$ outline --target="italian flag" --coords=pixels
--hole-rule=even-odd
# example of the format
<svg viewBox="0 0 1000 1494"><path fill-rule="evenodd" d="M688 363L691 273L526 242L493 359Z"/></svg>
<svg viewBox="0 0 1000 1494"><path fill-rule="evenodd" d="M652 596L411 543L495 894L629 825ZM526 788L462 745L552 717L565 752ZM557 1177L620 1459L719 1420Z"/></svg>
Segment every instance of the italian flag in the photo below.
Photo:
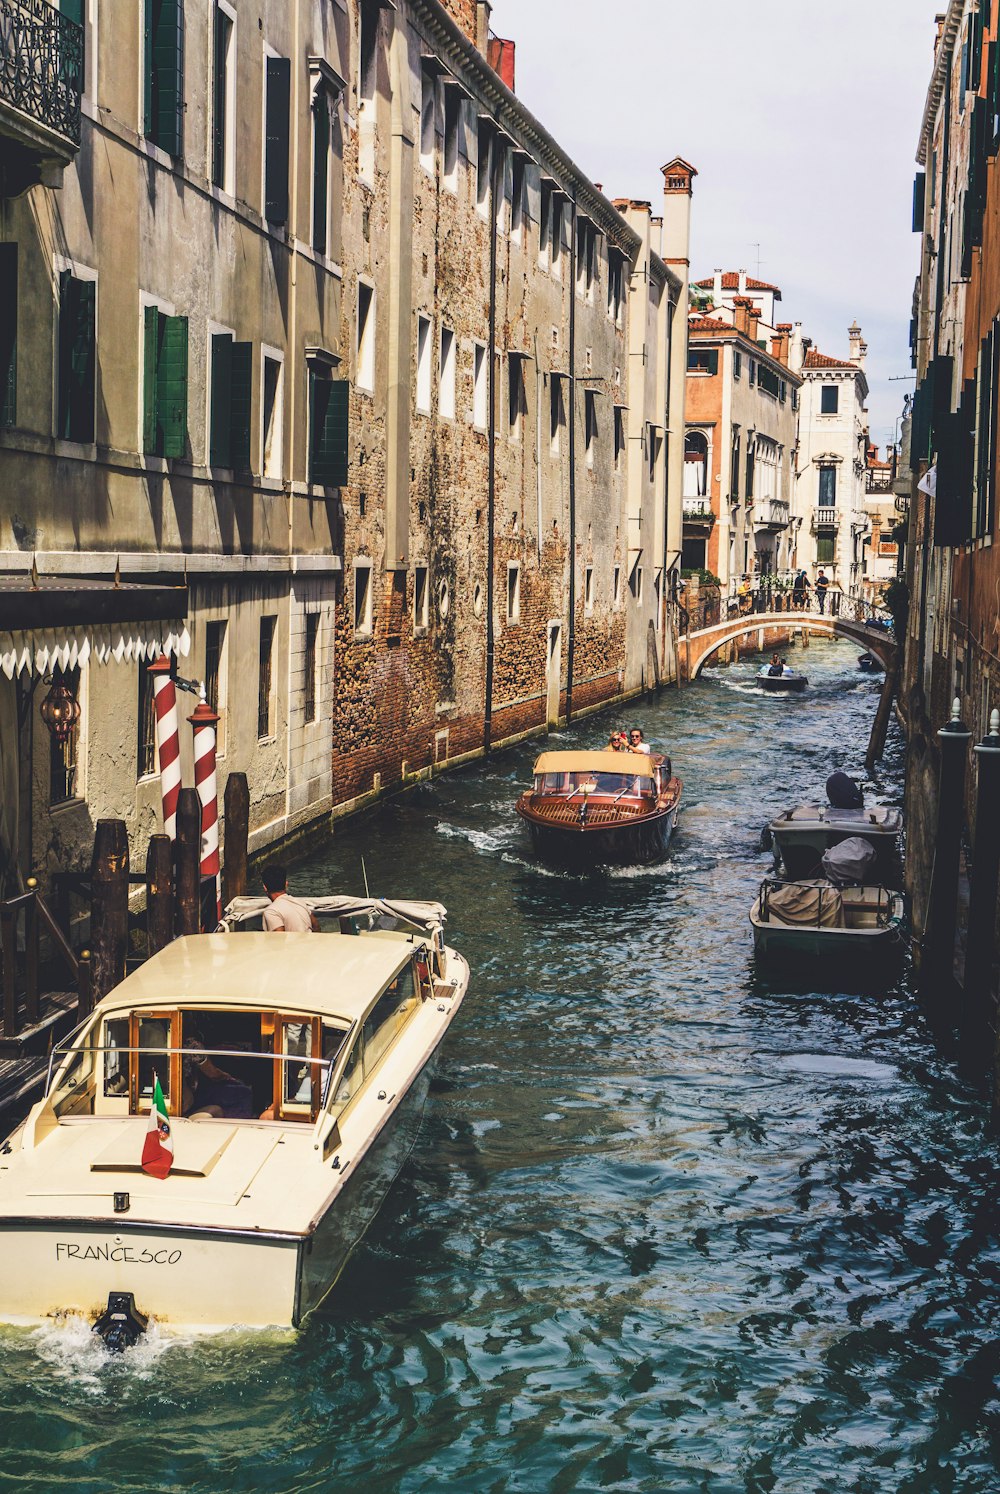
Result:
<svg viewBox="0 0 1000 1494"><path fill-rule="evenodd" d="M169 1119L166 1105L158 1077L154 1074L154 1087L149 1122L142 1153L141 1166L144 1171L161 1180L165 1179L170 1171L173 1159L173 1146Z"/></svg>

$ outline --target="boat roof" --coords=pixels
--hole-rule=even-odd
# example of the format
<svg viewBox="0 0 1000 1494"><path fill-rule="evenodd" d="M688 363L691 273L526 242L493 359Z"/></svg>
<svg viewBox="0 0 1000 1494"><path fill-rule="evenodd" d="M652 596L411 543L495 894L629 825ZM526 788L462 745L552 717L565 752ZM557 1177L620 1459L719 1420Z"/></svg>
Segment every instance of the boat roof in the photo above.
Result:
<svg viewBox="0 0 1000 1494"><path fill-rule="evenodd" d="M102 1000L99 1009L104 1015L141 1008L158 1009L202 1005L316 1013L356 1021L413 954L417 939L408 934L383 932L371 934L241 932L237 934L198 934L178 938L145 962Z"/></svg>
<svg viewBox="0 0 1000 1494"><path fill-rule="evenodd" d="M629 775L654 778L654 767L650 755L643 753L626 753L607 751L579 751L559 751L543 753L537 760L534 767L534 774L587 771Z"/></svg>

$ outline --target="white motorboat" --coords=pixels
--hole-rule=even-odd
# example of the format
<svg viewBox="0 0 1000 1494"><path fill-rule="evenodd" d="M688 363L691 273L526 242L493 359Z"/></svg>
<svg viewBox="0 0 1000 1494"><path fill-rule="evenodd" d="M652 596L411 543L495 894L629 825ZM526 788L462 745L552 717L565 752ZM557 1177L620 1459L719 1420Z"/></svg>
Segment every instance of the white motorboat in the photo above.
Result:
<svg viewBox="0 0 1000 1494"><path fill-rule="evenodd" d="M827 806L800 806L786 811L770 822L767 828L773 843L790 877L811 876L818 869L824 851L848 837L857 837L868 841L877 852L877 863L884 873L891 865L902 829L902 813L899 809L880 806L869 808L838 808Z"/></svg>
<svg viewBox="0 0 1000 1494"><path fill-rule="evenodd" d="M902 951L901 927L904 915L903 895L876 883L843 887L822 879L787 882L766 879L749 913L756 953L763 955L815 956L838 961L846 957L870 959L874 955Z"/></svg>
<svg viewBox="0 0 1000 1494"><path fill-rule="evenodd" d="M769 693L802 693L807 687L809 682L807 677L786 667L779 672L773 672L771 667L765 665L757 671L756 682L759 688Z"/></svg>
<svg viewBox="0 0 1000 1494"><path fill-rule="evenodd" d="M46 1093L0 1150L0 1320L33 1323L71 1313L95 1319L113 1348L133 1340L149 1316L165 1327L296 1326L326 1297L409 1153L425 1104L432 1063L469 987L469 966L443 939L444 910L440 905L337 898L304 899L331 933L255 933L266 899L241 899L228 907L219 932L176 939L111 992L82 1026L54 1051ZM166 1177L151 1176L142 1166L156 1081L165 1098L173 1157Z"/></svg>

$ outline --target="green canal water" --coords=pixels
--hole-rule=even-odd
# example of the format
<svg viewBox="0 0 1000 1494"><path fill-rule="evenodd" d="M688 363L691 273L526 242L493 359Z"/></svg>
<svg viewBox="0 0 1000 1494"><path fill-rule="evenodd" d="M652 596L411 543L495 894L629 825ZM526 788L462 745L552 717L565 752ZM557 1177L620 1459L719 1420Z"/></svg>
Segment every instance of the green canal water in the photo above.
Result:
<svg viewBox="0 0 1000 1494"><path fill-rule="evenodd" d="M759 828L772 811L819 794L834 767L859 772L879 684L860 675L852 647L816 643L793 659L814 681L805 698L763 699L750 686L754 663L708 673L694 687L629 712L685 779L684 809L668 861L658 868L578 879L536 867L511 806L537 749L531 745L435 783L338 835L295 876L299 891L361 891L361 854L373 891L442 900L450 910L449 937L471 960L472 989L444 1050L417 1147L325 1310L298 1336L231 1335L175 1341L156 1334L122 1361L108 1361L84 1328L0 1333L0 1489L98 1491L510 1491L707 1491L711 1494L943 1494L1000 1490L998 1158L982 1104L937 1051L908 988L772 982L754 964L746 911L770 860L758 851ZM894 738L875 800L897 802L901 746ZM560 745L603 741L604 718L562 734Z"/></svg>

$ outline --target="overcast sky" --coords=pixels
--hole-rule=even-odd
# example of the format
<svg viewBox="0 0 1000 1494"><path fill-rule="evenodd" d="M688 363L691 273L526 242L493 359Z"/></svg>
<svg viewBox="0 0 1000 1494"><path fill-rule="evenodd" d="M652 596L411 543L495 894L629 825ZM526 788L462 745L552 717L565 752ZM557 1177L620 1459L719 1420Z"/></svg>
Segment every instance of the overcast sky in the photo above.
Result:
<svg viewBox="0 0 1000 1494"><path fill-rule="evenodd" d="M658 200L663 190L659 167L678 154L697 167L692 224L693 278L709 275L715 266L758 273L783 289L782 320L799 321L821 352L847 356L847 327L856 316L867 340L872 440L885 445L912 382L889 382L890 376L909 375L908 327L918 245L910 226L917 137L931 69L935 13L946 8L943 0L716 0L711 4L672 0L494 0L492 29L517 43L517 93L590 178L603 184L606 195Z"/></svg>

